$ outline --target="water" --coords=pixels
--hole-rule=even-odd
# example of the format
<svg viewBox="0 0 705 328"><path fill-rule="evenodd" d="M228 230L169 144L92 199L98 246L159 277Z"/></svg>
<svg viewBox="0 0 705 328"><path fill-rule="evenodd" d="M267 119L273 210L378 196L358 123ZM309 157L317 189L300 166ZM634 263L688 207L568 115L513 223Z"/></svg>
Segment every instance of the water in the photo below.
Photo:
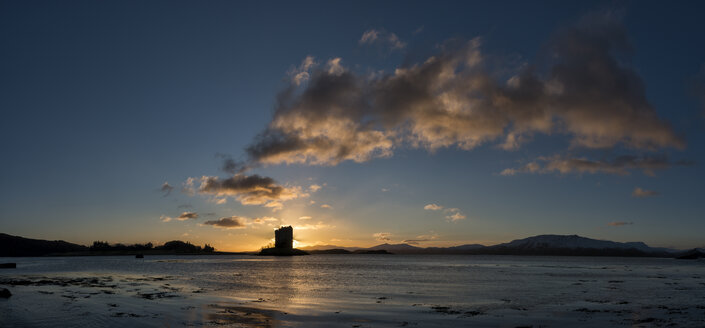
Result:
<svg viewBox="0 0 705 328"><path fill-rule="evenodd" d="M57 318L70 325L133 326L173 326L188 325L365 327L390 326L487 326L492 327L541 326L705 326L705 265L704 261L644 258L425 255L314 255L294 257L217 256L148 256L144 259L116 257L2 258L0 262L18 262L18 269L0 270L0 285L9 289L16 295L0 303L0 323L42 326L57 322ZM105 279L95 283L81 281L65 282L76 277ZM33 314L35 305L44 303L44 315ZM20 278L30 282L25 284L14 281Z"/></svg>

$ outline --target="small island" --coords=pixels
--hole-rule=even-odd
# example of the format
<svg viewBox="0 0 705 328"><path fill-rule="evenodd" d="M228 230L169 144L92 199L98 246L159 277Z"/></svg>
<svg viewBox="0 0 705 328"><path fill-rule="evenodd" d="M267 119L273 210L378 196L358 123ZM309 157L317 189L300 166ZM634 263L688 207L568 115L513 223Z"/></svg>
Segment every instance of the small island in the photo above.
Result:
<svg viewBox="0 0 705 328"><path fill-rule="evenodd" d="M308 255L310 254L300 249L293 248L293 228L290 226L283 226L276 230L275 231L275 243L274 247L264 248L260 251L258 255L267 256L287 256Z"/></svg>

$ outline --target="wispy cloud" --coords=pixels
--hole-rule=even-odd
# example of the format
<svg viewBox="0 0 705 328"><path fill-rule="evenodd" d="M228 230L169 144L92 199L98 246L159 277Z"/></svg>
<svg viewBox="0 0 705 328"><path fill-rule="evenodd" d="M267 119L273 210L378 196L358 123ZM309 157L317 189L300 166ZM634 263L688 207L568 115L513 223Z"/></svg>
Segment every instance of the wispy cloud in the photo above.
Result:
<svg viewBox="0 0 705 328"><path fill-rule="evenodd" d="M608 223L608 226L613 226L613 227L629 225L633 225L633 222L615 221L616 222L612 222Z"/></svg>
<svg viewBox="0 0 705 328"><path fill-rule="evenodd" d="M392 234L387 232L377 232L379 233L374 233L373 236L376 239L374 240L380 241L387 242L391 241L391 238Z"/></svg>
<svg viewBox="0 0 705 328"><path fill-rule="evenodd" d="M592 159L585 157L575 157L560 155L555 155L547 157L541 157L518 168L509 168L502 171L500 175L511 176L520 173L536 173L543 174L550 173L569 174L573 173L578 174L582 174L586 173L593 174L599 173L621 175L629 175L632 170L639 170L650 176L654 176L656 171L665 169L675 166L688 166L694 163L687 161L671 161L666 154L656 154L650 155L646 154L640 156L628 155L624 155L611 159Z"/></svg>
<svg viewBox="0 0 705 328"><path fill-rule="evenodd" d="M202 224L206 225L210 225L214 227L225 229L240 229L246 227L246 219L241 217L235 216L225 217L215 220L207 221Z"/></svg>
<svg viewBox="0 0 705 328"><path fill-rule="evenodd" d="M454 222L460 220L466 219L466 216L458 211L454 212L451 212L448 216L447 214L446 218Z"/></svg>
<svg viewBox="0 0 705 328"><path fill-rule="evenodd" d="M293 68L289 71L289 75L293 84L297 86L309 80L310 76L311 69L318 65L315 60L314 56L307 56L300 64L298 67Z"/></svg>
<svg viewBox="0 0 705 328"><path fill-rule="evenodd" d="M299 217L299 220L310 220L313 218L310 216L303 216Z"/></svg>
<svg viewBox="0 0 705 328"><path fill-rule="evenodd" d="M255 218L251 221L254 223L259 224L263 224L269 222L275 222L279 221L279 219L274 217L262 217L260 218Z"/></svg>
<svg viewBox="0 0 705 328"><path fill-rule="evenodd" d="M331 205L327 204L323 204L319 206L322 208L329 209L330 209L334 208Z"/></svg>
<svg viewBox="0 0 705 328"><path fill-rule="evenodd" d="M183 221L191 219L196 219L200 216L197 213L193 212L183 212L183 213L179 215L176 219L180 221Z"/></svg>
<svg viewBox="0 0 705 328"><path fill-rule="evenodd" d="M467 219L465 215L461 213L460 209L456 208L446 208L443 206L432 203L424 206L424 210L435 211L442 211L447 214L445 218L453 222L464 219Z"/></svg>
<svg viewBox="0 0 705 328"><path fill-rule="evenodd" d="M424 209L427 210L435 211L442 210L443 208L443 206L440 206L432 203L424 206Z"/></svg>
<svg viewBox="0 0 705 328"><path fill-rule="evenodd" d="M632 193L632 197L643 198L657 196L659 195L659 193L655 191L651 190L648 190L637 187L636 186Z"/></svg>
<svg viewBox="0 0 705 328"><path fill-rule="evenodd" d="M322 229L333 228L333 226L326 224L322 222L318 222L315 224L295 225L292 227L296 230L317 230Z"/></svg>
<svg viewBox="0 0 705 328"><path fill-rule="evenodd" d="M383 44L390 47L393 50L402 49L406 47L406 43L401 40L395 33L388 32L383 30L370 29L364 32L358 42L360 45Z"/></svg>
<svg viewBox="0 0 705 328"><path fill-rule="evenodd" d="M169 184L168 182L164 182L161 187L160 190L163 194L165 197L171 194L172 190L173 192L174 187Z"/></svg>
<svg viewBox="0 0 705 328"><path fill-rule="evenodd" d="M432 233L430 234L424 235L420 235L413 239L407 239L402 241L402 243L405 243L411 245L417 245L421 243L435 240L438 238L438 234Z"/></svg>
<svg viewBox="0 0 705 328"><path fill-rule="evenodd" d="M165 215L161 215L160 218L161 221L164 222L168 222L172 221L173 218Z"/></svg>
<svg viewBox="0 0 705 328"><path fill-rule="evenodd" d="M322 188L320 185L317 184L313 184L309 186L309 190L312 192L316 192Z"/></svg>

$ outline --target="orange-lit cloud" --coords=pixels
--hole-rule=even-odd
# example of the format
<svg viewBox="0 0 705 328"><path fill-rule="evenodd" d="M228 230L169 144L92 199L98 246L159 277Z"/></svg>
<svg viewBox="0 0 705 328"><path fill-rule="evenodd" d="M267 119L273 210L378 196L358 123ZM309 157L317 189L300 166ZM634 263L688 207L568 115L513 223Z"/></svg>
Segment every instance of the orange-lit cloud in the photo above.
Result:
<svg viewBox="0 0 705 328"><path fill-rule="evenodd" d="M460 209L456 208L446 208L443 206L432 203L424 206L424 210L437 211L442 211L447 214L445 218L453 222L460 220L466 219L465 215L461 213Z"/></svg>
<svg viewBox="0 0 705 328"><path fill-rule="evenodd" d="M379 233L375 233L374 232L373 237L378 241L388 242L392 240L391 239L392 234L387 232L377 232Z"/></svg>
<svg viewBox="0 0 705 328"><path fill-rule="evenodd" d="M260 164L301 163L316 165L335 165L343 161L363 162L374 158L391 156L396 147L424 148L430 151L448 147L470 150L482 144L495 143L499 148L510 150L519 148L536 134L568 136L571 146L579 148L604 148L623 146L632 149L651 150L668 147L683 148L685 143L673 131L669 124L658 117L645 95L643 82L636 72L616 59L614 55L627 47L625 29L611 18L593 15L557 33L548 45L551 57L544 60L550 64L546 71L539 71L530 64L500 67L502 73L513 72L508 79L497 78L505 75L494 71L481 49L482 39L476 38L459 47L444 45L438 53L421 62L398 68L391 73L372 76L357 75L343 66L339 58L332 59L323 67L312 69L305 84L293 84L279 95L277 109L268 127L247 150L250 160ZM368 30L359 41L365 44L382 39L381 31ZM558 167L546 170L566 170Z"/></svg>
<svg viewBox="0 0 705 328"><path fill-rule="evenodd" d="M322 222L319 222L315 224L294 225L293 226L294 229L299 230L315 230L333 228L333 226L326 224Z"/></svg>
<svg viewBox="0 0 705 328"><path fill-rule="evenodd" d="M220 198L228 196L234 198L244 205L261 205L276 209L281 209L283 201L309 196L309 194L302 191L301 187L293 186L287 187L279 185L271 178L257 175L248 175L238 174L229 178L221 179L217 177L203 176L200 180L200 185L198 189L199 193L213 195Z"/></svg>

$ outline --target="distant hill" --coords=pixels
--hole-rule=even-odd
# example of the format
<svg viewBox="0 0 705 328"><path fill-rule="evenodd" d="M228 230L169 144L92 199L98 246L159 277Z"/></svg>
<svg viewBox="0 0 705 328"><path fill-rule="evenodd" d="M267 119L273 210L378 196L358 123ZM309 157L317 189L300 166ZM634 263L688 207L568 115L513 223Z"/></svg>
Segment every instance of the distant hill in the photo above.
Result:
<svg viewBox="0 0 705 328"><path fill-rule="evenodd" d="M313 245L315 246L299 247L299 249L307 251L329 250L334 249L342 249L351 252L362 248L358 247L346 247L334 245Z"/></svg>
<svg viewBox="0 0 705 328"><path fill-rule="evenodd" d="M385 250L389 252L401 254L402 253L414 253L418 252L424 248L422 248L406 244L390 244L386 243L372 247L363 249L361 250L368 250L372 251L381 250Z"/></svg>
<svg viewBox="0 0 705 328"><path fill-rule="evenodd" d="M629 242L625 243L593 239L574 235L540 235L491 246L471 244L448 247L430 247L424 248L406 244L382 244L367 248L356 248L333 246L327 249L344 249L348 251L352 249L360 251L371 250L371 251L384 250L396 254L460 254L493 255L551 255L574 256L638 256L673 257L682 251L670 249L651 247L642 242ZM325 246L316 246L319 253L326 250Z"/></svg>
<svg viewBox="0 0 705 328"><path fill-rule="evenodd" d="M88 247L81 245L75 244L60 240L54 241L32 239L0 233L0 256L5 257L34 256L48 255L55 253L62 253L88 251Z"/></svg>
<svg viewBox="0 0 705 328"><path fill-rule="evenodd" d="M95 241L92 246L88 247L63 241L52 241L27 238L0 233L0 257L43 256L57 255L58 256L85 256L98 255L102 256L117 255L133 255L137 254L148 255L159 255L182 254L188 255L195 254L211 255L222 254L236 254L238 253L220 252L216 252L212 246L206 244L202 247L178 240L170 241L155 247L152 243L128 245L122 244L110 244L106 242Z"/></svg>

